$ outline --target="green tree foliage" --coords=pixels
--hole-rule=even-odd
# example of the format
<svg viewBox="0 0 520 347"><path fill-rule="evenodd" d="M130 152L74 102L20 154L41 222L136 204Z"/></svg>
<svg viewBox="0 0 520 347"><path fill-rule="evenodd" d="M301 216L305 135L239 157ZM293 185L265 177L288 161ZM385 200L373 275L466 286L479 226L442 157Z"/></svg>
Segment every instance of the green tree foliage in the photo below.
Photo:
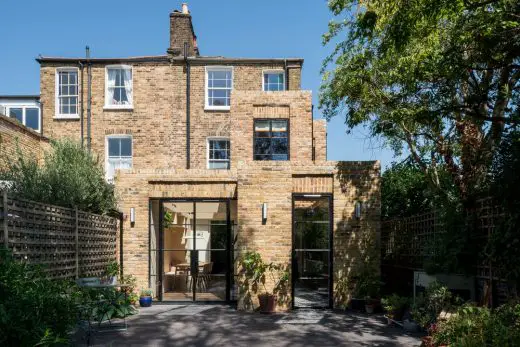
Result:
<svg viewBox="0 0 520 347"><path fill-rule="evenodd" d="M336 42L335 49L324 63L324 79L320 95L320 105L328 119L339 114L345 117L348 129L363 124L369 127L373 136L382 136L397 153L406 147L414 161L440 193L444 193L439 172L440 168L446 169L465 204L486 185L493 154L501 141L505 130L519 119L520 37L520 2L516 0L420 0L403 2L398 0L329 0L329 6L336 18L329 25L329 31L324 36L324 43Z"/></svg>
<svg viewBox="0 0 520 347"><path fill-rule="evenodd" d="M415 164L408 160L401 163L394 163L382 174L381 183L382 211L382 219L390 219L409 216L426 211L432 208L433 200L430 186L422 170Z"/></svg>
<svg viewBox="0 0 520 347"><path fill-rule="evenodd" d="M0 175L2 179L11 182L8 186L11 193L16 196L41 202L67 207L76 207L81 210L95 213L106 214L116 210L116 199L114 193L114 187L105 180L103 169L93 155L80 147L80 145L70 140L53 141L51 150L47 152L41 165L33 158L27 157L18 150L18 158L5 158L7 167Z"/></svg>

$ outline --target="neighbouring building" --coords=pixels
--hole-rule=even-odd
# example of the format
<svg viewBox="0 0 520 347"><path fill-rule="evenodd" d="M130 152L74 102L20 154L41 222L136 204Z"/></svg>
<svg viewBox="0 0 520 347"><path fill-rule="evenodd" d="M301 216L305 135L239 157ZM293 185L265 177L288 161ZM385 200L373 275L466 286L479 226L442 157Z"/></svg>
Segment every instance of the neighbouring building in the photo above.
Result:
<svg viewBox="0 0 520 347"><path fill-rule="evenodd" d="M41 124L41 117L39 95L0 95L0 114L15 119L20 123L28 128L40 133L42 129Z"/></svg>
<svg viewBox="0 0 520 347"><path fill-rule="evenodd" d="M25 155L29 155L38 160L43 159L44 152L49 146L49 141L47 137L42 136L42 126L39 96L35 95L8 95L0 97L0 169L6 167L13 159L17 157L17 152L21 152Z"/></svg>
<svg viewBox="0 0 520 347"><path fill-rule="evenodd" d="M245 250L257 250L265 261L284 264L292 277L279 307L342 306L349 296L350 281L368 261L379 272L378 241L380 219L379 162L340 162L326 161L326 121L313 119L311 92L301 90L302 58L237 58L200 55L188 5L183 5L182 11L170 12L170 44L165 55L122 58L67 58L40 56L42 117L45 136L55 139L69 137L79 140L98 155L105 166L107 178L115 183L121 210L125 215L122 249L124 271L137 277L139 286L153 288L155 299L165 301L239 301L239 307L250 307L237 281L236 261Z"/></svg>

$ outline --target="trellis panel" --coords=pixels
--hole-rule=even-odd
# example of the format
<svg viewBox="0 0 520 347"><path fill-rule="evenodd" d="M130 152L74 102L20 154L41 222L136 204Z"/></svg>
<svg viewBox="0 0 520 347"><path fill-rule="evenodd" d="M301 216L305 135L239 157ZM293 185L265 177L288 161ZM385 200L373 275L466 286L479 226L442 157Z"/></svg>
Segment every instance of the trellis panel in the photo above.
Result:
<svg viewBox="0 0 520 347"><path fill-rule="evenodd" d="M103 274L109 261L115 260L117 231L117 219L76 210L12 197L2 192L2 201L0 208L0 225L2 229L0 236L0 242L11 250L15 259L31 264L42 265L50 278L68 278L96 276Z"/></svg>

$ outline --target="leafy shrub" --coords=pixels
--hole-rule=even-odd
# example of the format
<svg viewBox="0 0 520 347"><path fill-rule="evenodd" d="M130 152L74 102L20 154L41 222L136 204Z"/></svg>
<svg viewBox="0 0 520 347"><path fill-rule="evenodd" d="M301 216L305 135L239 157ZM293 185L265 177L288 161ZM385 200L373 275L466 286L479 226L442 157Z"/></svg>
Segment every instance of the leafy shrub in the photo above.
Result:
<svg viewBox="0 0 520 347"><path fill-rule="evenodd" d="M77 322L78 314L77 304L78 290L74 283L67 281L53 280L47 279L42 269L15 261L7 251L0 249L0 346L20 346L49 345L53 342L63 341L67 333Z"/></svg>
<svg viewBox="0 0 520 347"><path fill-rule="evenodd" d="M433 342L437 345L462 346L470 346L479 347L492 346L511 347L520 345L520 304L516 303L504 305L495 310L491 310L486 307L478 307L470 305L464 305L459 308L456 313L446 320L438 323L432 331Z"/></svg>
<svg viewBox="0 0 520 347"><path fill-rule="evenodd" d="M82 290L85 296L84 298L84 302L88 303L90 319L96 322L101 322L115 318L122 318L136 313L137 311L132 304L131 297L124 292L113 288L108 288L101 290L84 287Z"/></svg>
<svg viewBox="0 0 520 347"><path fill-rule="evenodd" d="M107 276L118 276L120 271L120 267L118 263L116 261L112 261L108 263L108 264L105 271Z"/></svg>
<svg viewBox="0 0 520 347"><path fill-rule="evenodd" d="M432 324L436 322L437 318L441 312L449 310L452 306L452 300L458 300L453 298L452 294L447 287L436 281L433 281L426 289L424 293L420 293L416 298L415 302L412 306L412 317L422 328L427 328Z"/></svg>
<svg viewBox="0 0 520 347"><path fill-rule="evenodd" d="M396 294L393 294L389 297L383 298L381 301L383 307L387 312L388 317L397 320L401 320L404 314L409 307L411 303L411 299L407 297L402 297Z"/></svg>
<svg viewBox="0 0 520 347"><path fill-rule="evenodd" d="M356 282L354 290L354 296L359 299L363 298L367 299L372 298L376 298L379 296L381 283L379 275L380 274L374 271L363 271L358 277L355 282Z"/></svg>
<svg viewBox="0 0 520 347"><path fill-rule="evenodd" d="M136 295L137 279L132 275L122 275L124 276L120 276L119 281L121 283L127 285L127 287L121 289L123 293L127 293L128 299L131 304L135 304L139 298L137 294Z"/></svg>
<svg viewBox="0 0 520 347"><path fill-rule="evenodd" d="M76 207L81 210L101 214L108 214L116 209L116 201L114 193L114 187L106 181L103 169L96 158L78 144L70 140L52 141L52 150L46 153L42 166L34 158L26 157L18 150L18 158L11 158L5 163L7 168L0 172L0 179L12 182L8 188L12 194L22 198L67 207Z"/></svg>

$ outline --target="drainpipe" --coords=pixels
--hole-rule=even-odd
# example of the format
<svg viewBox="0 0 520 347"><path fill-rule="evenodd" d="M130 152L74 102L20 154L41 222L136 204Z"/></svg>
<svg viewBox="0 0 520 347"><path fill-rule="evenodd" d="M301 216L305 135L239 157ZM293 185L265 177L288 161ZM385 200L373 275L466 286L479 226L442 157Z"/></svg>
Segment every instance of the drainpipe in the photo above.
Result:
<svg viewBox="0 0 520 347"><path fill-rule="evenodd" d="M287 63L287 59L284 59L284 65L285 81L285 88L288 92L289 88L289 77Z"/></svg>
<svg viewBox="0 0 520 347"><path fill-rule="evenodd" d="M83 105L84 99L83 95L84 95L83 89L84 79L84 65L80 60L78 63L80 67L81 75L81 82L80 107L80 124L81 144L81 148L85 147L84 146L84 122Z"/></svg>
<svg viewBox="0 0 520 347"><path fill-rule="evenodd" d="M184 58L186 66L186 168L190 170L190 75L191 69L190 64L188 58L188 44L186 41L184 44Z"/></svg>
<svg viewBox="0 0 520 347"><path fill-rule="evenodd" d="M91 72L90 51L89 46L86 46L86 51L87 69L88 73L87 86L88 91L87 96L87 148L90 153L91 147L91 85L92 79Z"/></svg>
<svg viewBox="0 0 520 347"><path fill-rule="evenodd" d="M312 158L313 164L315 161L315 146L314 127L314 121L313 117L314 109L314 104L312 104L311 107L311 135L312 153Z"/></svg>
<svg viewBox="0 0 520 347"><path fill-rule="evenodd" d="M120 239L119 249L119 253L120 259L119 258L120 264L120 274L121 278L123 277L124 273L124 269L123 265L124 259L123 250L124 244L123 240L124 224L124 216L123 212L119 212L119 217L120 235L119 239Z"/></svg>
<svg viewBox="0 0 520 347"><path fill-rule="evenodd" d="M43 128L44 122L43 123L44 117L44 101L43 103L40 99L38 102L40 109L40 135L42 136L44 135L43 131L44 127Z"/></svg>

